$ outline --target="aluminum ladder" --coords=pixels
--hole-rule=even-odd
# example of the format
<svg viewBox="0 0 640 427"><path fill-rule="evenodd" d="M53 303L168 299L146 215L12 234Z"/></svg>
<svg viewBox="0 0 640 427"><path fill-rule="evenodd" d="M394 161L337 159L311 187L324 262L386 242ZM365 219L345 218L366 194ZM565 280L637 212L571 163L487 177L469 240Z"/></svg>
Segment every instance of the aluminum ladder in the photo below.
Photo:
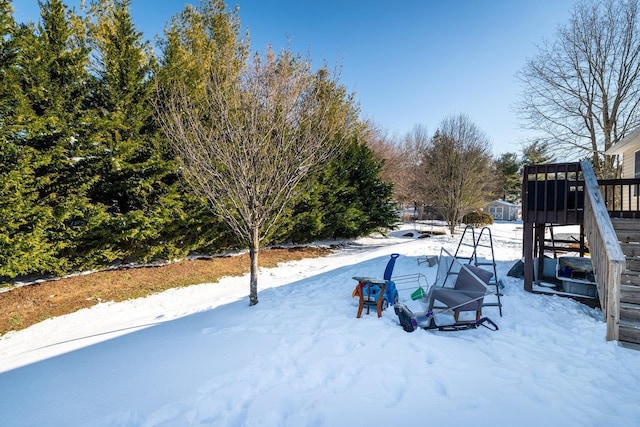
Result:
<svg viewBox="0 0 640 427"><path fill-rule="evenodd" d="M498 279L491 231L489 227L483 227L476 238L475 228L471 225L467 225L463 232L457 247L454 257L460 260L464 260L469 264L483 268L486 266L490 266L493 272L493 277L488 286L494 286L497 302L484 302L482 306L494 307L498 307L500 316L502 317L501 289L501 283ZM479 249L484 252L485 257L480 261L478 255Z"/></svg>

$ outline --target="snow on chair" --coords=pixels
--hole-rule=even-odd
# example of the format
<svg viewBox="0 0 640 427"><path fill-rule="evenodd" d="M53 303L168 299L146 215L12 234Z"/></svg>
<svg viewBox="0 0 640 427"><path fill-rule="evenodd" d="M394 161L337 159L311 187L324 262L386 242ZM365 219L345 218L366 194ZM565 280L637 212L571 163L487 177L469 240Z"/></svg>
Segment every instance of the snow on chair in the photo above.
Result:
<svg viewBox="0 0 640 427"><path fill-rule="evenodd" d="M382 279L366 277L352 277L358 282L351 296L359 296L359 302L357 318L361 317L364 307L367 306L367 314L369 314L371 306L375 306L379 318L382 316L382 311L386 309L389 305L398 302L398 294L395 284L391 279L396 260L400 254L392 254L388 262Z"/></svg>

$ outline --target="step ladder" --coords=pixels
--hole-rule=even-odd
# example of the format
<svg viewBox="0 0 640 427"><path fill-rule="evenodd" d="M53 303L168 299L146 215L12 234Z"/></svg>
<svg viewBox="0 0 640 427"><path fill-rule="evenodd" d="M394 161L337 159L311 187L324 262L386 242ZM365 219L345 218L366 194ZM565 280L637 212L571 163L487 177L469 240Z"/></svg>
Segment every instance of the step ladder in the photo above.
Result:
<svg viewBox="0 0 640 427"><path fill-rule="evenodd" d="M500 297L502 296L500 289L501 284L498 279L491 231L489 227L483 227L476 238L475 228L471 225L467 225L463 232L456 250L454 256L457 259L481 268L486 266L490 266L493 272L493 276L488 286L495 286L495 294L497 298L497 302L484 302L482 306L494 307L498 307L500 316L502 317L502 305ZM479 260L479 250L484 256L483 260Z"/></svg>
<svg viewBox="0 0 640 427"><path fill-rule="evenodd" d="M467 225L464 230L462 234L455 252L454 257L459 260L466 261L469 265L473 261L476 251L476 247L475 228L471 225Z"/></svg>

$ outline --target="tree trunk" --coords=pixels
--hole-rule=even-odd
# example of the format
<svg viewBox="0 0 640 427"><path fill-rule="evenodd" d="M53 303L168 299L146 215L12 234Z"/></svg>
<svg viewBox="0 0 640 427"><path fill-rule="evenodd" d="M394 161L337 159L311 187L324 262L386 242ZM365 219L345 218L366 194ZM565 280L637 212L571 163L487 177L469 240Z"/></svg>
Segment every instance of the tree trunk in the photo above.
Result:
<svg viewBox="0 0 640 427"><path fill-rule="evenodd" d="M252 235L250 241L250 292L249 296L250 302L250 306L256 305L259 301L258 300L258 264L259 246L258 229L257 227L251 230Z"/></svg>

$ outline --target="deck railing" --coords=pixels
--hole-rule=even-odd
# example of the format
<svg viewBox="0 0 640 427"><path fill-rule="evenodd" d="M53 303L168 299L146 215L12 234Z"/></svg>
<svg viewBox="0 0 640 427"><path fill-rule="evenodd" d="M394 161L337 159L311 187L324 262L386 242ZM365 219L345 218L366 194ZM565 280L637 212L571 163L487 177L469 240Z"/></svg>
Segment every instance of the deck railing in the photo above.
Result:
<svg viewBox="0 0 640 427"><path fill-rule="evenodd" d="M529 165L524 168L522 202L523 200L523 219L525 223L532 223L581 224L583 220L584 190L580 162L568 163L549 164L539 165Z"/></svg>
<svg viewBox="0 0 640 427"><path fill-rule="evenodd" d="M589 246L590 253L596 279L600 303L607 325L607 340L619 340L621 276L626 266L625 257L621 248L607 210L606 195L611 193L602 193L591 164L587 162L581 162L581 168L584 179L585 194L584 207L584 227Z"/></svg>
<svg viewBox="0 0 640 427"><path fill-rule="evenodd" d="M613 179L609 180L599 180L598 182L602 196L611 217L618 218L640 218L640 179Z"/></svg>

